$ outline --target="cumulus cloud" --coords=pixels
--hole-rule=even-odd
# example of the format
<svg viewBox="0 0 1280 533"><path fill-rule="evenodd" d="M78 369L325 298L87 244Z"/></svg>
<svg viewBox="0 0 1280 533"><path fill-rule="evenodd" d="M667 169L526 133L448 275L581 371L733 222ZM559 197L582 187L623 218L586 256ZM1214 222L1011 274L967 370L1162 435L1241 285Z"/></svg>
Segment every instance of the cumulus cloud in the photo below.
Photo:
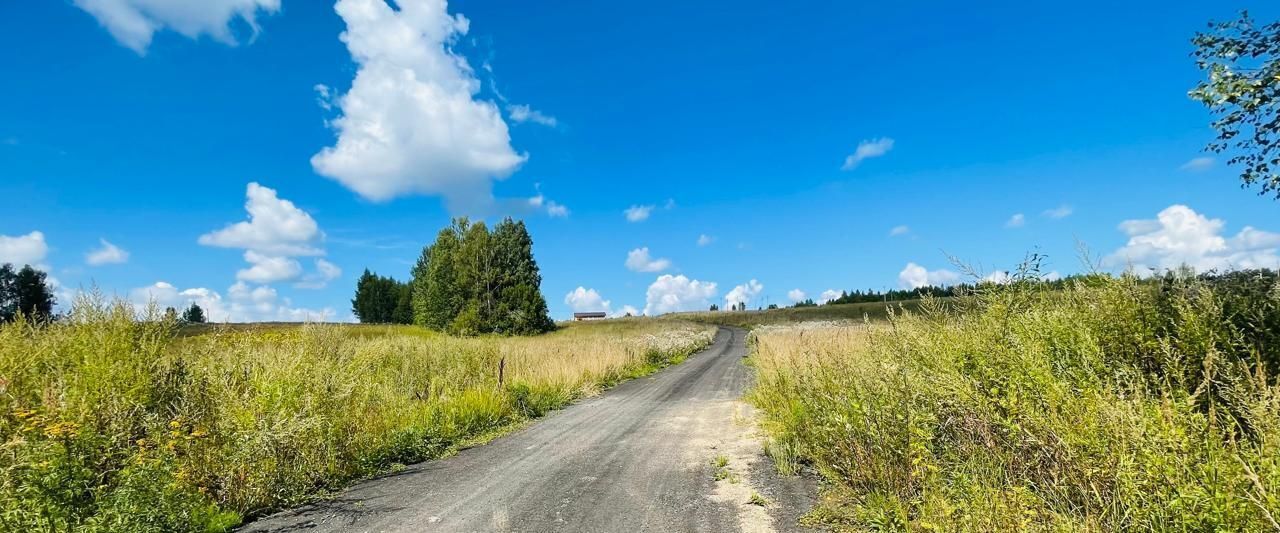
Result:
<svg viewBox="0 0 1280 533"><path fill-rule="evenodd" d="M797 288L792 290L788 291L787 295L789 300L794 303L804 301L807 297L806 293L802 290Z"/></svg>
<svg viewBox="0 0 1280 533"><path fill-rule="evenodd" d="M1070 216L1073 212L1073 208L1069 205L1064 204L1052 209L1045 210L1042 214L1046 217L1053 219L1062 219Z"/></svg>
<svg viewBox="0 0 1280 533"><path fill-rule="evenodd" d="M840 297L841 293L833 289L829 289L822 292L819 298L818 303L825 304Z"/></svg>
<svg viewBox="0 0 1280 533"><path fill-rule="evenodd" d="M569 306L573 312L609 312L610 308L610 301L603 299L599 293L594 289L588 289L582 286L580 286L566 294L564 300L565 304Z"/></svg>
<svg viewBox="0 0 1280 533"><path fill-rule="evenodd" d="M20 267L28 264L38 268L42 264L47 255L49 249L43 233L39 231L33 231L25 235L14 236L0 235L0 263L10 263Z"/></svg>
<svg viewBox="0 0 1280 533"><path fill-rule="evenodd" d="M725 297L725 302L727 307L732 307L737 304L747 304L764 290L764 286L754 278L744 284L735 286Z"/></svg>
<svg viewBox="0 0 1280 533"><path fill-rule="evenodd" d="M537 110L533 109L528 105L519 104L507 105L507 111L510 117L514 122L519 123L530 122L554 128L557 126L557 119L553 116L547 115Z"/></svg>
<svg viewBox="0 0 1280 533"><path fill-rule="evenodd" d="M945 286L956 283L960 278L959 273L944 269L931 271L913 262L909 262L899 274L898 279L900 289L913 289L928 286Z"/></svg>
<svg viewBox="0 0 1280 533"><path fill-rule="evenodd" d="M303 274L303 266L293 257L324 255L324 250L319 246L325 235L312 217L289 201L278 197L276 190L251 182L247 187L245 208L250 219L229 225L222 229L200 236L197 242L207 246L244 249L244 259L250 266L237 272L237 280L263 284L296 279ZM305 286L321 286L336 275L329 277L337 267L331 263L317 261L317 272L301 283Z"/></svg>
<svg viewBox="0 0 1280 533"><path fill-rule="evenodd" d="M200 236L198 240L201 245L229 248L239 248L253 250L263 254L283 256L318 255L323 253L315 244L324 237L313 217L289 201L278 197L275 190L250 182L247 187L245 208L250 219L232 224L223 229Z"/></svg>
<svg viewBox="0 0 1280 533"><path fill-rule="evenodd" d="M238 19L248 26L255 37L260 30L257 21L258 14L271 14L280 11L280 0L73 0L73 4L92 15L118 42L140 54L145 54L155 33L167 28L193 40L203 35L230 45L237 44L238 40L232 29L232 21Z"/></svg>
<svg viewBox="0 0 1280 533"><path fill-rule="evenodd" d="M671 260L664 258L652 258L647 247L630 250L624 265L630 270L637 272L659 272L668 269L671 265Z"/></svg>
<svg viewBox="0 0 1280 533"><path fill-rule="evenodd" d="M461 15L449 15L446 2L435 0L397 0L395 9L384 0L339 0L334 8L347 26L341 36L358 68L350 90L334 100L342 114L330 122L337 134L336 143L313 156L311 162L317 173L335 180L368 200L383 201L409 194L442 195L453 212L483 212L493 203L492 180L506 178L528 158L512 149L507 125L494 102L474 98L482 86L466 59L452 50L453 43L468 31L469 21Z"/></svg>
<svg viewBox="0 0 1280 533"><path fill-rule="evenodd" d="M273 321L299 322L335 320L337 313L332 307L317 309L294 307L288 298L281 298L273 288L264 286L253 287L242 281L229 287L226 298L216 291L206 288L180 289L169 283L161 281L149 286L133 289L128 295L138 312L144 312L152 302L160 309L171 307L180 311L194 303L202 308L211 322L250 322Z"/></svg>
<svg viewBox="0 0 1280 533"><path fill-rule="evenodd" d="M700 234L697 240L697 245L700 247L704 247L709 245L714 242L714 237L706 234Z"/></svg>
<svg viewBox="0 0 1280 533"><path fill-rule="evenodd" d="M840 170L850 171L854 169L864 160L882 156L889 152L894 146L894 140L890 138L877 138L879 139L865 140L861 141L857 147L854 153L847 156Z"/></svg>
<svg viewBox="0 0 1280 533"><path fill-rule="evenodd" d="M910 228L906 225L899 225L892 228L889 233L889 236L893 237L905 235L910 232Z"/></svg>
<svg viewBox="0 0 1280 533"><path fill-rule="evenodd" d="M638 222L646 220L650 217L651 213L655 207L654 205L634 205L624 210L624 217L630 222Z"/></svg>
<svg viewBox="0 0 1280 533"><path fill-rule="evenodd" d="M1266 231L1247 226L1230 239L1222 234L1226 224L1223 220L1209 218L1184 205L1173 205L1159 212L1155 219L1128 220L1121 223L1119 229L1129 237L1127 244L1104 258L1104 265L1111 267L1132 266L1136 271L1177 269L1184 264L1199 271L1252 268L1277 268L1280 264L1280 234Z"/></svg>
<svg viewBox="0 0 1280 533"><path fill-rule="evenodd" d="M86 255L86 263L92 266L96 266L108 264L122 264L127 262L129 257L129 253L104 239L100 239L100 247L89 251Z"/></svg>
<svg viewBox="0 0 1280 533"><path fill-rule="evenodd" d="M1022 227L1025 223L1025 215L1021 213L1016 213L1009 218L1005 223L1005 227L1010 228L1017 228Z"/></svg>
<svg viewBox="0 0 1280 533"><path fill-rule="evenodd" d="M998 270L984 276L981 280L981 282L1003 285L1009 283L1012 279L1008 271Z"/></svg>
<svg viewBox="0 0 1280 533"><path fill-rule="evenodd" d="M715 296L717 291L717 284L713 282L708 282L690 279L683 275L674 276L667 274L658 277L648 288L646 292L646 305L644 311L644 315L653 315L683 311L704 310L709 307L709 299Z"/></svg>
<svg viewBox="0 0 1280 533"><path fill-rule="evenodd" d="M1188 161L1180 166L1180 170L1187 171L1198 172L1207 170L1213 167L1215 163L1215 159L1212 157L1197 157Z"/></svg>
<svg viewBox="0 0 1280 533"><path fill-rule="evenodd" d="M633 306L629 305L624 305L611 315L617 317L636 316L640 316L642 313L638 309Z"/></svg>

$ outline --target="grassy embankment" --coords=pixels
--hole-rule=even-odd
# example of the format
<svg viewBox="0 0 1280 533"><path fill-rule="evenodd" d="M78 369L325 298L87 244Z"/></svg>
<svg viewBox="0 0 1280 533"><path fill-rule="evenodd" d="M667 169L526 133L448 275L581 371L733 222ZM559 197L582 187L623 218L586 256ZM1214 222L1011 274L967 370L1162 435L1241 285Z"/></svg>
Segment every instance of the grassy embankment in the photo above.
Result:
<svg viewBox="0 0 1280 533"><path fill-rule="evenodd" d="M709 343L714 329L678 320L623 320L571 325L539 337L453 338L410 327L306 326L251 328L214 327L180 334L173 323L135 320L130 306L81 303L67 320L41 327L18 323L0 328L0 531L217 531L235 525L246 517L297 503L403 464L443 456L462 446L490 437L619 381L642 375L680 360ZM505 360L504 384L498 385L498 361Z"/></svg>
<svg viewBox="0 0 1280 533"><path fill-rule="evenodd" d="M828 481L824 497L808 519L842 530L983 531L1272 531L1280 529L1280 392L1276 382L1275 322L1280 319L1280 285L1234 291L1192 280L1142 282L1129 278L1073 284L1058 292L1017 285L954 301L948 313L928 304L882 323L820 328L774 326L755 329L753 359L759 378L751 397L773 439L766 448L783 469L808 463Z"/></svg>

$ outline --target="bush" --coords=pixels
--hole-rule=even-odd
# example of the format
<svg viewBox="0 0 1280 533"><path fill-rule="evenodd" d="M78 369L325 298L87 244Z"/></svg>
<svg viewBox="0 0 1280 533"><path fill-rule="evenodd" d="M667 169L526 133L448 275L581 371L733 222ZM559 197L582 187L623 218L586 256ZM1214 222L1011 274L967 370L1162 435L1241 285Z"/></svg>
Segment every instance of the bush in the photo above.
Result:
<svg viewBox="0 0 1280 533"><path fill-rule="evenodd" d="M1244 327L1227 308L1258 296L1258 287L1233 295L1237 283L1176 274L1161 280L1091 278L1056 291L1024 282L986 290L947 303L926 300L916 312L898 312L884 325L824 329L764 328L755 333L758 384L751 396L774 438L830 481L831 488L809 519L840 529L1004 531L1009 530L1193 530L1260 531L1274 528L1280 507L1280 391L1255 341L1271 332Z"/></svg>

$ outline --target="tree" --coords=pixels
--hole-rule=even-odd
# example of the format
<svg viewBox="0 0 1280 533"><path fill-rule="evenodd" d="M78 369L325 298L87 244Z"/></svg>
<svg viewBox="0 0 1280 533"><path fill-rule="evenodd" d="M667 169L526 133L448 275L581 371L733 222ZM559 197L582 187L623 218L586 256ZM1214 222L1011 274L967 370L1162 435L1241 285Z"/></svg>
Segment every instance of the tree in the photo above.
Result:
<svg viewBox="0 0 1280 533"><path fill-rule="evenodd" d="M711 304L709 310L710 311L715 312L713 311L718 311L719 309L718 305L714 304Z"/></svg>
<svg viewBox="0 0 1280 533"><path fill-rule="evenodd" d="M46 273L27 265L15 272L12 265L6 264L0 267L0 321L10 321L20 314L33 320L46 320L52 317L56 301L52 289L48 284Z"/></svg>
<svg viewBox="0 0 1280 533"><path fill-rule="evenodd" d="M412 323L412 311L409 284L400 282L390 277L380 276L366 269L358 280L355 296L352 301L352 313L363 323L400 323L405 324Z"/></svg>
<svg viewBox="0 0 1280 533"><path fill-rule="evenodd" d="M196 324L205 323L207 320L203 309L197 304L193 302L182 314L182 321L187 323Z"/></svg>
<svg viewBox="0 0 1280 533"><path fill-rule="evenodd" d="M1280 200L1280 147L1277 136L1280 119L1280 24L1276 22L1258 26L1245 11L1238 19L1225 22L1210 22L1208 32L1198 32L1192 40L1196 50L1192 53L1198 67L1207 74L1207 80L1202 81L1190 92L1190 96L1206 105L1215 119L1211 124L1217 132L1216 140L1207 145L1206 150L1215 153L1230 153L1228 164L1239 167L1242 187L1261 185L1260 195L1272 193Z"/></svg>
<svg viewBox="0 0 1280 533"><path fill-rule="evenodd" d="M461 334L499 333L508 334L534 334L554 329L545 300L540 291L541 276L532 252L532 240L524 224L509 218L503 220L490 229L482 222L472 223L463 217L438 233L435 242L424 248L413 270L410 300L415 323L437 330L448 330Z"/></svg>
<svg viewBox="0 0 1280 533"><path fill-rule="evenodd" d="M456 258L460 242L460 235L466 231L468 224L465 218L455 220L451 226L441 230L433 244L424 248L422 255L414 269L413 294L414 322L432 329L445 330L460 312L465 301L465 296L458 282Z"/></svg>

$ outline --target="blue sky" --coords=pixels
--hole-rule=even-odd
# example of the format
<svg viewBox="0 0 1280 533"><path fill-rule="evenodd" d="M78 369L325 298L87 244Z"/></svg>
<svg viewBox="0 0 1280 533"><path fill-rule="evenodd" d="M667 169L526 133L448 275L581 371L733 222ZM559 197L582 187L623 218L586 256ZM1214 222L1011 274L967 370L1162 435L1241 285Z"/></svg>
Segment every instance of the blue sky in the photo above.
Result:
<svg viewBox="0 0 1280 533"><path fill-rule="evenodd" d="M1212 135L1206 110L1185 95L1200 77L1189 55L1192 32L1247 7L1264 21L1280 16L1274 7L1232 2L1080 2L1062 7L1022 2L959 7L949 3L730 3L397 1L397 11L381 0L303 2L294 0L122 1L6 2L0 9L0 69L0 196L0 261L32 262L50 270L64 291L91 286L134 301L208 302L218 319L257 320L323 316L347 320L354 280L365 267L403 279L420 249L456 213L487 219L511 213L528 221L544 276L543 291L557 319L577 309L668 311L749 298L749 305L787 304L794 289L816 299L824 290L894 287L958 279L946 253L993 272L1012 266L1029 251L1042 251L1060 275L1078 271L1077 238L1115 269L1188 263L1200 267L1277 266L1280 203L1239 188L1231 168L1199 151ZM629 220L627 209L648 206L647 219ZM257 219L246 213L246 194L253 196Z"/></svg>

